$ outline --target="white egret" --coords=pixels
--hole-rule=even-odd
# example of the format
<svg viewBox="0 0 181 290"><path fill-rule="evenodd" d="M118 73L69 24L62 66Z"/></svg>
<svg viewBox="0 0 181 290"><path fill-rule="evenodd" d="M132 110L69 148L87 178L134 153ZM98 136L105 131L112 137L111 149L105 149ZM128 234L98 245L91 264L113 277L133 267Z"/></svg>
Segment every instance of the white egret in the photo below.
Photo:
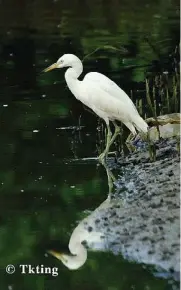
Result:
<svg viewBox="0 0 181 290"><path fill-rule="evenodd" d="M133 135L136 135L135 127L139 132L147 133L148 127L147 123L141 118L135 106L132 101L126 93L115 83L103 74L96 72L91 72L87 74L81 82L78 78L81 74L83 70L83 66L81 60L76 56L72 54L65 54L59 58L57 62L53 64L44 70L44 72L47 72L57 68L69 67L65 73L65 78L67 85L74 96L80 101L95 112L98 116L104 120L107 126L107 132L108 130L107 138L106 147L103 153L98 157L102 162L107 155L109 151L110 146L115 140L120 131L120 129L117 125L115 121L120 121L124 123L127 128L131 131ZM109 121L112 121L115 127L115 131L113 137L109 125Z"/></svg>

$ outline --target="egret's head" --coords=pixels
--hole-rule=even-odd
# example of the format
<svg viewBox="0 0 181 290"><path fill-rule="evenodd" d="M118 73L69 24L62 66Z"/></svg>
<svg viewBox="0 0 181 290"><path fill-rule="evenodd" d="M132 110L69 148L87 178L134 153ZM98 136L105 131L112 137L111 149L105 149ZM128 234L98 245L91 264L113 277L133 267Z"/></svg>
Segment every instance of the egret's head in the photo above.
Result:
<svg viewBox="0 0 181 290"><path fill-rule="evenodd" d="M65 54L59 58L56 63L53 64L44 70L44 72L47 72L54 69L58 68L69 67L73 67L80 63L80 59L76 56L72 54Z"/></svg>
<svg viewBox="0 0 181 290"><path fill-rule="evenodd" d="M80 256L80 257L76 255L72 255L71 253L69 254L59 253L53 250L49 250L48 253L55 257L59 260L61 260L61 261L65 266L71 270L75 270L81 267L85 262L87 258L87 256L83 257Z"/></svg>

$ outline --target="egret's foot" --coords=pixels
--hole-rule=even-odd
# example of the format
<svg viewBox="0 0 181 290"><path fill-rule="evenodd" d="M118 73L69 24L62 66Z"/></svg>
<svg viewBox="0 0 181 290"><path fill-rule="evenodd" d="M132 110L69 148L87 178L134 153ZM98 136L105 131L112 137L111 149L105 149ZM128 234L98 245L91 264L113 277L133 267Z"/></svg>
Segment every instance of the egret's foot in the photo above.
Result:
<svg viewBox="0 0 181 290"><path fill-rule="evenodd" d="M107 156L106 152L104 152L100 154L98 158L100 163L104 164L105 162L105 160Z"/></svg>
<svg viewBox="0 0 181 290"><path fill-rule="evenodd" d="M137 135L137 134L130 133L126 140L126 143L129 144L130 144L136 139Z"/></svg>

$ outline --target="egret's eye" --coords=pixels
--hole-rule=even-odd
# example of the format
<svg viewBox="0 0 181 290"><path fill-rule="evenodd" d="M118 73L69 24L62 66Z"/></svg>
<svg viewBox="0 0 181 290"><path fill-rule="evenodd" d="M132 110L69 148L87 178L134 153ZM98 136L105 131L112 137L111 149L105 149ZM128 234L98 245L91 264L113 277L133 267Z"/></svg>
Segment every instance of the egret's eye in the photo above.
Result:
<svg viewBox="0 0 181 290"><path fill-rule="evenodd" d="M60 64L64 63L63 62L63 60L60 60Z"/></svg>

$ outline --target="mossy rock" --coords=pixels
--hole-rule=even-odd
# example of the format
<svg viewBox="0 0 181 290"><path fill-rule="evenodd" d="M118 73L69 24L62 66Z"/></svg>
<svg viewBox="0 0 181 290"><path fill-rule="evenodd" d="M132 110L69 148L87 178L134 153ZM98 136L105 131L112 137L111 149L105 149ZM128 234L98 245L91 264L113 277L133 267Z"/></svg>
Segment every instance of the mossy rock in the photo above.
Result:
<svg viewBox="0 0 181 290"><path fill-rule="evenodd" d="M179 113L171 113L173 114L162 115L157 117L157 121L154 117L146 119L146 121L151 128L149 130L150 139L153 141L159 140L159 134L161 138L169 138L177 136L180 136L180 128L181 114ZM159 127L159 131L158 133L158 129Z"/></svg>
<svg viewBox="0 0 181 290"><path fill-rule="evenodd" d="M146 119L146 123L147 122L149 126L149 130L150 140L155 141L159 140L159 137L164 138L162 139L174 137L179 137L180 135L180 130L181 114L179 113L171 113L173 114L162 115L157 117L157 119L156 119L153 117ZM132 143L132 132L128 137L126 142L128 143ZM139 135L135 138L138 139L144 139L144 136L141 137L141 134L137 134ZM159 127L159 132L158 130Z"/></svg>
<svg viewBox="0 0 181 290"><path fill-rule="evenodd" d="M157 127L151 127L149 130L150 139L153 141L159 140L159 135L160 133L160 137L164 139L173 137L180 136L180 124L168 124L170 123L163 125L159 125L159 133Z"/></svg>
<svg viewBox="0 0 181 290"><path fill-rule="evenodd" d="M153 117L146 119L147 124L152 127L152 126L156 126L158 122L159 125L174 124L180 124L181 120L181 114L179 113L171 113L173 114L162 115L157 117L157 120Z"/></svg>

